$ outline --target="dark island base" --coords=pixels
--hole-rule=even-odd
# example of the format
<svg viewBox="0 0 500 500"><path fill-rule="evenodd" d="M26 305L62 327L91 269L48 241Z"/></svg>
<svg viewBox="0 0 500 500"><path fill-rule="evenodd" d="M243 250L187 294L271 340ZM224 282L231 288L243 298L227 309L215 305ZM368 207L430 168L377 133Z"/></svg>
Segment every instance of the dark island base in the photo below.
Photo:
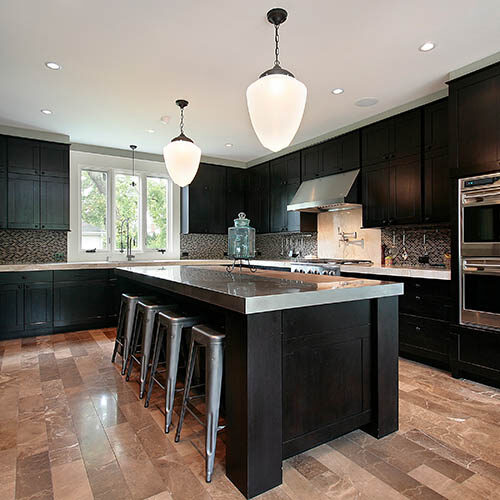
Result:
<svg viewBox="0 0 500 500"><path fill-rule="evenodd" d="M282 484L282 460L359 428L378 438L398 430L398 297L391 297L246 315L175 296L176 301L187 302L210 315L216 322L225 323L226 335L225 376L226 390L226 475L248 499ZM121 278L119 288L138 291L153 290L158 294L171 295L164 290Z"/></svg>

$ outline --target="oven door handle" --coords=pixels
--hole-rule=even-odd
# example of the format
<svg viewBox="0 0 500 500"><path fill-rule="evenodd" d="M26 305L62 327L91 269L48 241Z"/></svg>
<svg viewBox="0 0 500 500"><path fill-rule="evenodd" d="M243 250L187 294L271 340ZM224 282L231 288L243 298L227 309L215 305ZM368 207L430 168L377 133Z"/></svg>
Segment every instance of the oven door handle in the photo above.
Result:
<svg viewBox="0 0 500 500"><path fill-rule="evenodd" d="M493 195L492 193L488 195L480 195L472 197L464 197L462 204L463 207L475 206L492 205L500 204L500 196L497 194Z"/></svg>
<svg viewBox="0 0 500 500"><path fill-rule="evenodd" d="M481 265L470 265L464 264L463 269L464 274L473 274L492 275L496 275L494 276L500 275L500 266L496 265L489 264Z"/></svg>

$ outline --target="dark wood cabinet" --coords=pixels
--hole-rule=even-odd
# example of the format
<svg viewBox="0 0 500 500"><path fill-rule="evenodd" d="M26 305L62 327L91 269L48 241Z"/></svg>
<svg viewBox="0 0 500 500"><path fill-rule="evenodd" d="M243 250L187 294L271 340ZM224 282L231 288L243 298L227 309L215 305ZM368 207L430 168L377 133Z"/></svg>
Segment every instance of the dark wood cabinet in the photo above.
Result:
<svg viewBox="0 0 500 500"><path fill-rule="evenodd" d="M7 207L8 209L7 200L7 141L5 137L0 136L0 229L7 228Z"/></svg>
<svg viewBox="0 0 500 500"><path fill-rule="evenodd" d="M335 174L341 172L360 168L360 132L357 130L308 148L301 151L301 161L302 181Z"/></svg>
<svg viewBox="0 0 500 500"><path fill-rule="evenodd" d="M40 175L51 177L58 177L69 178L69 146L65 144L47 143L40 143Z"/></svg>
<svg viewBox="0 0 500 500"><path fill-rule="evenodd" d="M40 142L35 140L18 138L8 138L7 145L8 167L9 173L14 173L35 175L39 175L40 171Z"/></svg>
<svg viewBox="0 0 500 500"><path fill-rule="evenodd" d="M421 158L419 154L390 162L390 180L391 188L389 220L389 224L399 225L420 223L421 219Z"/></svg>
<svg viewBox="0 0 500 500"><path fill-rule="evenodd" d="M42 176L40 183L40 225L41 229L65 230L69 230L69 179L64 177L52 177Z"/></svg>
<svg viewBox="0 0 500 500"><path fill-rule="evenodd" d="M53 287L52 280L48 282L34 283L29 283L25 285L24 294L24 305L25 319L24 326L25 330L51 328L53 325Z"/></svg>
<svg viewBox="0 0 500 500"><path fill-rule="evenodd" d="M424 152L426 155L447 152L448 148L448 138L449 134L448 121L448 99L445 98L425 106L424 109Z"/></svg>
<svg viewBox="0 0 500 500"><path fill-rule="evenodd" d="M227 232L226 201L226 168L221 166L205 164L202 163L192 183L182 189L181 196L181 225L183 233L198 233L223 234Z"/></svg>
<svg viewBox="0 0 500 500"><path fill-rule="evenodd" d="M0 339L5 339L10 338L18 332L21 332L24 328L24 288L23 284L17 283L5 283L0 278Z"/></svg>
<svg viewBox="0 0 500 500"><path fill-rule="evenodd" d="M389 223L391 188L390 166L388 161L363 168L362 172L363 208L363 227L375 227L384 226Z"/></svg>
<svg viewBox="0 0 500 500"><path fill-rule="evenodd" d="M500 62L486 68L449 82L450 88L449 96L450 108L450 165L453 169L457 169L455 176L460 177L498 171L500 167Z"/></svg>
<svg viewBox="0 0 500 500"><path fill-rule="evenodd" d="M30 175L11 173L9 167L8 182L8 220L7 227L14 229L38 229L40 226L40 179L38 175Z"/></svg>
<svg viewBox="0 0 500 500"><path fill-rule="evenodd" d="M421 143L421 108L410 111L368 126L362 129L361 135L362 149L362 164L367 166L391 159L398 159L414 155L420 153Z"/></svg>
<svg viewBox="0 0 500 500"><path fill-rule="evenodd" d="M257 233L269 233L269 192L270 188L269 183L269 162L253 167L247 170L247 199L246 210L247 216L250 220L250 225L255 228Z"/></svg>
<svg viewBox="0 0 500 500"><path fill-rule="evenodd" d="M226 198L226 228L234 225L234 219L238 218L238 213L246 211L246 174L244 169L227 167L226 170L227 176L226 183L227 187Z"/></svg>

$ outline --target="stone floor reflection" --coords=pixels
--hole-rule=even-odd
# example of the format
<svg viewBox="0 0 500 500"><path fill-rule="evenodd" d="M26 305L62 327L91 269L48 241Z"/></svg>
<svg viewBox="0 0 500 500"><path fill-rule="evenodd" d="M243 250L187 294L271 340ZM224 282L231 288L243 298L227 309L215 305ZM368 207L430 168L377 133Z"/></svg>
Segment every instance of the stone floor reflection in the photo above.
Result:
<svg viewBox="0 0 500 500"><path fill-rule="evenodd" d="M126 383L110 360L113 346L114 329L105 329L0 342L0 499L82 499L231 500L244 498L224 475L224 435L219 437L215 473L211 485L204 482L203 429L191 416L187 415L182 442L174 444L174 433L163 434L162 393L156 388L149 410L138 399L138 386L135 380ZM284 484L258 498L267 500L346 499L448 498L453 499L500 498L500 391L483 385L452 379L448 373L405 360L400 360L400 431L379 441L359 430L288 460L284 463Z"/></svg>

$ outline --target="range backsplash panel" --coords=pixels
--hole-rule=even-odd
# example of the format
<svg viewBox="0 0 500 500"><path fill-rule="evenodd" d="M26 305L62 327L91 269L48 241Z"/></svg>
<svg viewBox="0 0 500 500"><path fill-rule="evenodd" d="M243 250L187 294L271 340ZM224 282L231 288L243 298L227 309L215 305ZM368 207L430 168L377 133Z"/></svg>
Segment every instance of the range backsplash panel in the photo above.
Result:
<svg viewBox="0 0 500 500"><path fill-rule="evenodd" d="M260 234L256 235L256 248L257 254L256 258L261 259L285 259L289 258L289 253L291 249L294 254L301 252L303 256L312 255L317 255L317 233L300 234L290 233L282 233L276 234L272 233L270 234ZM180 250L181 258L198 259L224 259L227 252L227 235L197 234L180 234Z"/></svg>
<svg viewBox="0 0 500 500"><path fill-rule="evenodd" d="M429 257L429 265L435 265L444 264L444 254L450 254L451 242L450 229L447 227L411 227L382 228L382 244L386 246L386 255L390 252L394 259L393 266L423 266L418 260L419 257L424 255L426 251ZM403 253L403 235L406 235L406 250L409 258L405 261L402 257ZM424 248L424 233L426 237L426 250Z"/></svg>
<svg viewBox="0 0 500 500"><path fill-rule="evenodd" d="M33 230L17 230L9 229L7 230L0 230L0 264L21 264L63 262L67 262L67 231Z"/></svg>

